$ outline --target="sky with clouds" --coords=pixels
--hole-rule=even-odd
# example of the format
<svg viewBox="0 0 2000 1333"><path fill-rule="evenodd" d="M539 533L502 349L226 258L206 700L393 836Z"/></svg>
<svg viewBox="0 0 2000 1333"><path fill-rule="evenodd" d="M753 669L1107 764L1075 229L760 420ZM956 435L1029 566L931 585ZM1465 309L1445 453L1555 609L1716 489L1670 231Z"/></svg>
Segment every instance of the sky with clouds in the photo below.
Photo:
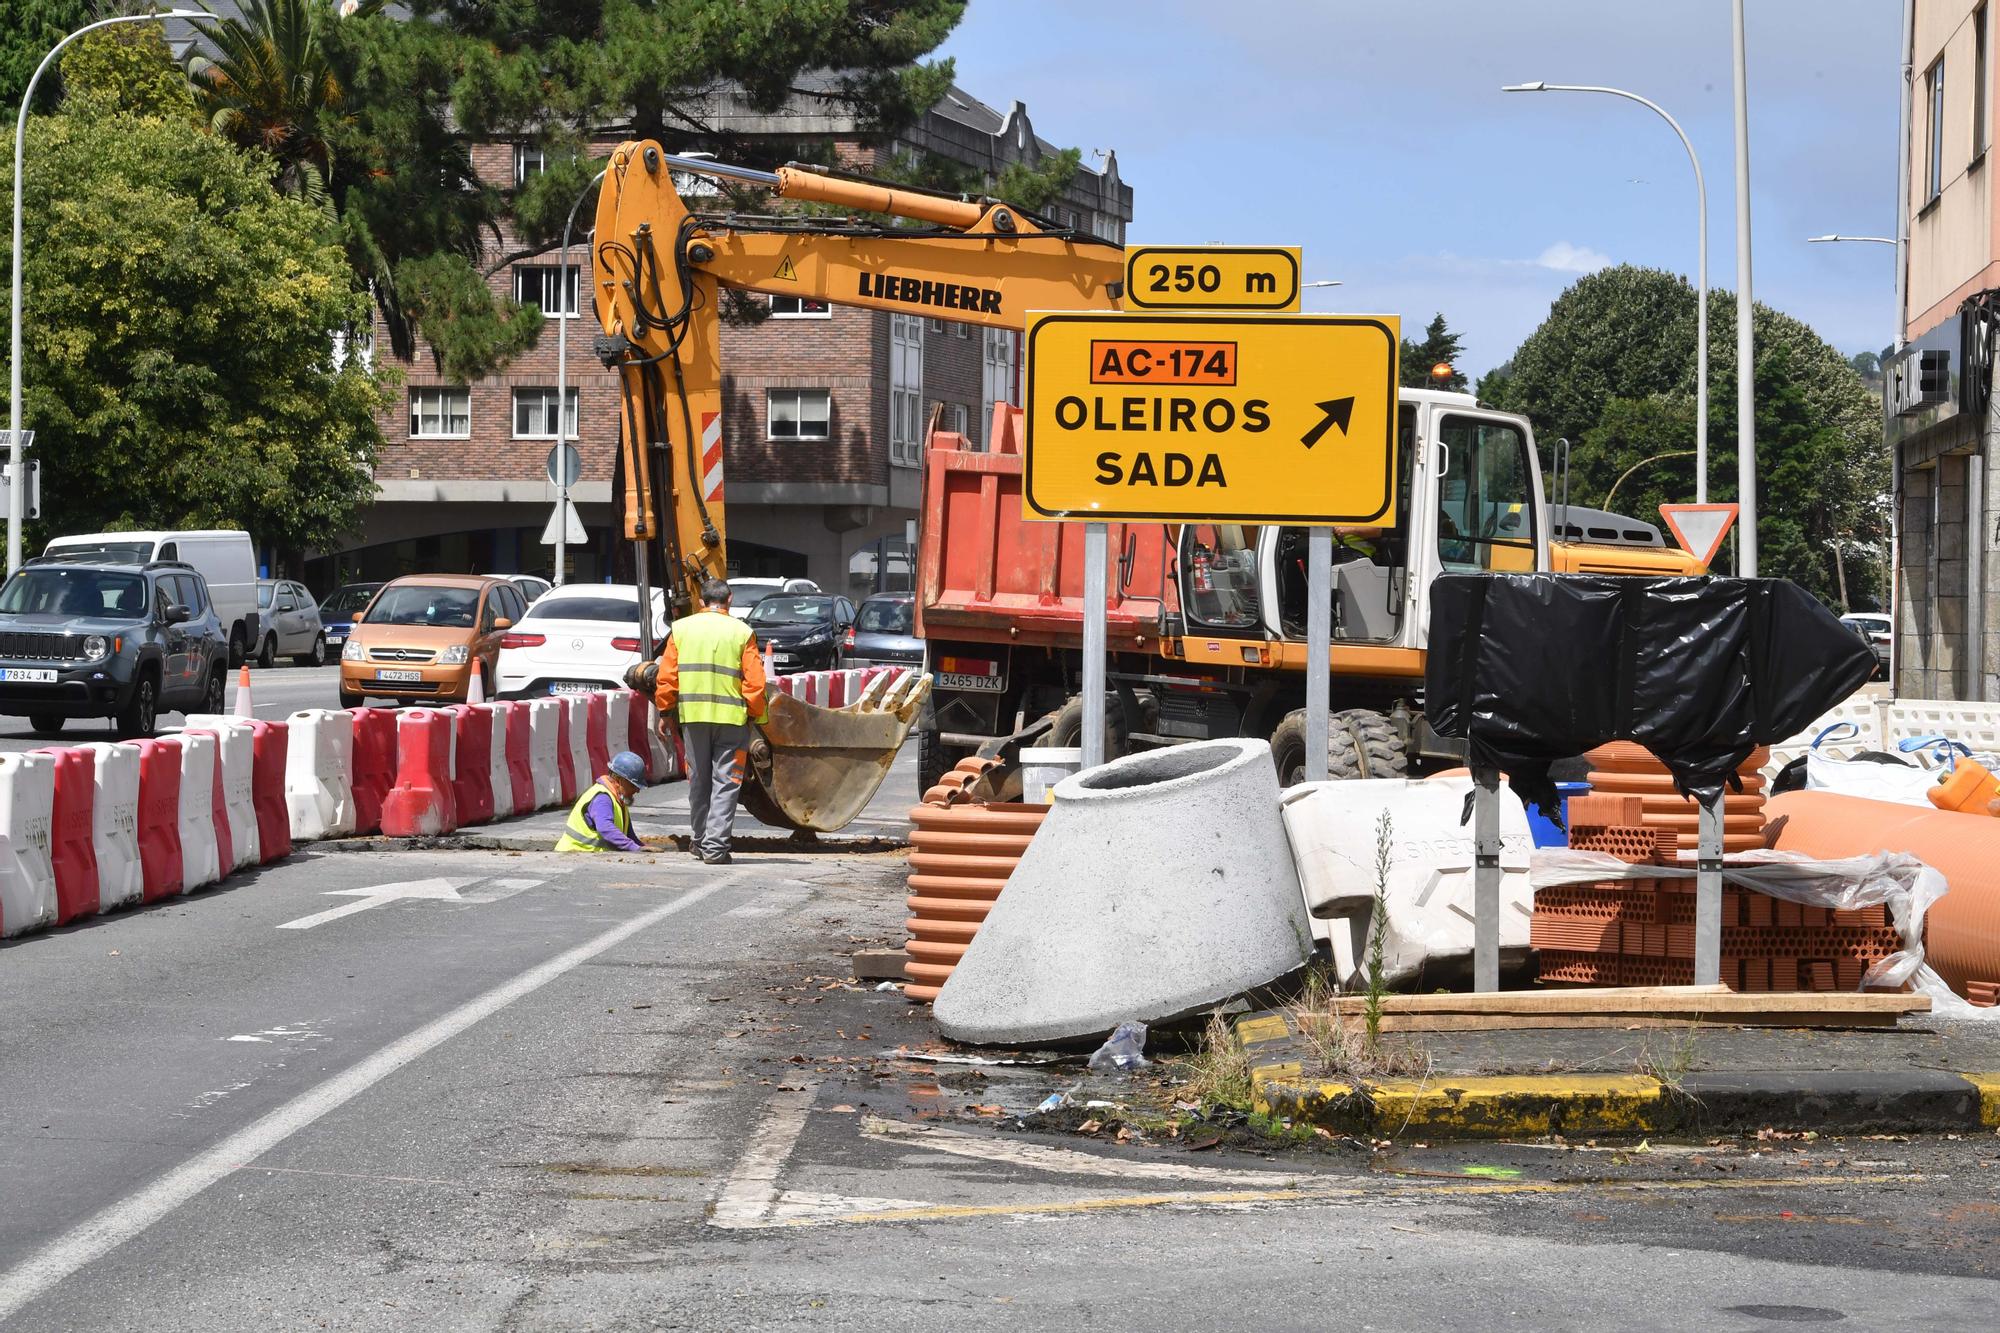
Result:
<svg viewBox="0 0 2000 1333"><path fill-rule="evenodd" d="M975 0L945 48L965 89L1001 110L1022 99L1041 138L1085 151L1113 149L1137 202L1131 242L1302 244L1307 276L1345 285L1306 293L1307 309L1402 314L1408 331L1441 310L1467 340L1462 367L1476 376L1505 359L1575 277L1609 263L1631 262L1695 275L1695 194L1686 153L1665 123L1641 105L1593 94L1501 94L1501 85L1538 80L1623 87L1662 104L1690 135L1708 180L1711 285L1735 287L1734 161L1729 0L1091 0ZM1893 0L1750 0L1747 17L1755 296L1806 321L1842 350L1879 349L1892 339L1893 249L1869 244L1807 245L1806 236L1832 232L1889 235L1893 226L1901 6Z"/></svg>

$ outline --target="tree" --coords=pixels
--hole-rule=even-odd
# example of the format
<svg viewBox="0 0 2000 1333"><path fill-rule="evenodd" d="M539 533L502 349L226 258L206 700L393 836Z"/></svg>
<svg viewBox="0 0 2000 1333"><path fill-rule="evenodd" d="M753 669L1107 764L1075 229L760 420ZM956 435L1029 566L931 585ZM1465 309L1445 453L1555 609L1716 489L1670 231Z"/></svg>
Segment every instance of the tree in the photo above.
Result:
<svg viewBox="0 0 2000 1333"><path fill-rule="evenodd" d="M1518 347L1505 372L1482 379L1481 397L1531 418L1549 460L1558 437L1573 441L1571 496L1603 497L1624 471L1643 458L1694 448L1695 297L1685 279L1660 271L1620 265L1582 278L1556 300L1546 321ZM1756 313L1760 573L1793 579L1830 602L1838 598L1842 572L1834 562L1834 545L1887 547L1889 468L1878 405L1847 359L1800 321L1759 304ZM1710 293L1710 499L1723 502L1735 498L1735 304L1733 293ZM1622 512L1649 515L1659 499L1692 500L1691 459L1650 463L1613 497ZM1849 594L1859 602L1886 585L1886 570L1865 560L1845 568Z"/></svg>
<svg viewBox="0 0 2000 1333"><path fill-rule="evenodd" d="M60 58L65 108L73 113L91 115L124 114L189 120L196 110L187 79L172 61L161 24L125 23L97 30L75 40Z"/></svg>
<svg viewBox="0 0 2000 1333"><path fill-rule="evenodd" d="M1464 390L1468 379L1456 368L1462 349L1462 335L1450 331L1442 313L1437 313L1426 328L1424 338L1420 343L1405 339L1401 342L1401 383L1403 387ZM1441 364L1451 366L1450 375L1440 378L1431 375L1433 368Z"/></svg>
<svg viewBox="0 0 2000 1333"><path fill-rule="evenodd" d="M57 42L95 17L90 0L0 0L0 104L10 125L18 113L20 99L37 66ZM61 84L46 73L38 89L37 109L53 106Z"/></svg>
<svg viewBox="0 0 2000 1333"><path fill-rule="evenodd" d="M353 523L374 492L370 469L379 437L374 415L390 400L377 373L356 361L335 362L335 336L365 316L366 299L355 292L331 221L323 210L274 192L268 163L180 119L80 110L32 121L25 183L27 270L24 366L28 415L42 464L45 532L114 527L243 526L259 539L293 549L330 543Z"/></svg>
<svg viewBox="0 0 2000 1333"><path fill-rule="evenodd" d="M357 283L374 297L396 356L411 358L421 337L446 375L467 380L489 372L535 342L541 318L493 289L489 277L515 260L552 248L572 202L598 169L592 143L607 125L660 140L675 152L704 149L735 160L760 160L710 118L707 108L727 86L756 109L772 110L796 95L855 112L868 128L886 134L909 123L941 97L951 77L949 62L924 63L963 14L964 0L582 0L556 5L527 0L414 0L389 13L370 3L344 18L330 0L248 0L243 17L210 24L218 52L209 68L226 76L212 95L225 132L259 139L293 180L323 179ZM546 168L519 181L481 179L467 145L511 137L542 150Z"/></svg>

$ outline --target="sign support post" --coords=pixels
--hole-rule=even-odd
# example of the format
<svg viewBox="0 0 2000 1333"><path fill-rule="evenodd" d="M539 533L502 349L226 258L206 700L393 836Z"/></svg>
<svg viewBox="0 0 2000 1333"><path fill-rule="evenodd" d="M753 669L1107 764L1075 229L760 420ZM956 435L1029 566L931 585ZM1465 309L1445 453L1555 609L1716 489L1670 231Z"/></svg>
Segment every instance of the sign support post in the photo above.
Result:
<svg viewBox="0 0 2000 1333"><path fill-rule="evenodd" d="M1308 586L1305 753L1304 772L1305 781L1323 781L1329 778L1330 660L1333 532L1329 527L1315 526L1308 530Z"/></svg>
<svg viewBox="0 0 2000 1333"><path fill-rule="evenodd" d="M1084 524L1083 624L1082 641L1082 708L1081 765L1086 770L1104 763L1107 628L1108 630L1107 589L1108 525L1095 521Z"/></svg>
<svg viewBox="0 0 2000 1333"><path fill-rule="evenodd" d="M1722 868L1724 852L1724 799L1719 793L1713 800L1702 802L1699 807L1693 980L1698 986L1720 983L1722 884Z"/></svg>
<svg viewBox="0 0 2000 1333"><path fill-rule="evenodd" d="M1498 793L1499 773L1491 767L1473 768L1474 879L1474 991L1489 992L1499 991L1500 858L1501 846Z"/></svg>

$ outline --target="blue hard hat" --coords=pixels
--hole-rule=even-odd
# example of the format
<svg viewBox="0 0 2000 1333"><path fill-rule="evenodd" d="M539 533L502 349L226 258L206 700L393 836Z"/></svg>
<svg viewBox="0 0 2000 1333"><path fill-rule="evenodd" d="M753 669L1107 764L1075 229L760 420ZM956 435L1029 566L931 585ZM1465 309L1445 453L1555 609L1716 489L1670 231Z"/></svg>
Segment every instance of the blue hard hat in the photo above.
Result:
<svg viewBox="0 0 2000 1333"><path fill-rule="evenodd" d="M648 785L647 762L635 752L625 751L617 754L609 762L609 771L614 775L621 778L637 787L643 788Z"/></svg>

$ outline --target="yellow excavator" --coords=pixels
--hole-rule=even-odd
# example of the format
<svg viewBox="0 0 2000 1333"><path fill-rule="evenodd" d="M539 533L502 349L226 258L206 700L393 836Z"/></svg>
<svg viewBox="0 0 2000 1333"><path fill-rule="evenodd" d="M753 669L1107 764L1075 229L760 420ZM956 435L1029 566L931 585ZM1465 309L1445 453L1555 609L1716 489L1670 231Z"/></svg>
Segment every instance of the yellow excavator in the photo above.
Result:
<svg viewBox="0 0 2000 1333"><path fill-rule="evenodd" d="M622 144L609 159L596 211L592 263L600 358L620 375L622 420L614 499L644 587L656 543L676 616L694 606L703 579L727 576L720 333L724 290L792 296L1020 332L1032 310L1110 311L1123 304L1124 250L1085 233L1054 228L1005 202L945 195L796 165L771 172L670 155L655 141ZM767 824L824 831L841 828L867 804L921 713L928 753L938 753L936 709L925 708L932 677L913 673L844 709L823 709L780 695L749 757L756 783L746 785L745 806ZM1478 546L1485 568L1585 569L1656 574L1701 572L1699 563L1674 550L1616 551L1561 541L1580 529L1557 518L1552 541L1526 421L1481 410L1469 395L1405 394L1405 454L1416 457L1432 416L1449 409L1481 431L1514 432L1522 487L1476 508L1494 539ZM1182 599L1189 616L1168 609L1182 590L1169 585L1152 599L1160 625L1139 639L1145 660L1125 673L1156 705L1161 689L1241 689L1246 675L1261 674L1269 718L1248 734L1271 734L1301 687L1304 652L1281 620L1252 637L1190 621L1205 584ZM967 698L983 721L950 734L945 750L1021 730L1016 723L1075 692L1059 626L1013 698ZM1422 616L1397 610L1385 632L1335 649L1336 672L1405 682L1422 673ZM689 209L677 178L711 178L764 189L787 201L847 209L859 216L697 214ZM1025 649L1037 637L1016 625L951 624L945 605L923 610L932 644L988 632ZM1204 539L1201 524L1161 536L1165 549L1153 562L1182 581L1212 568L1181 548ZM1065 602L1075 569L1059 571L1012 572L1063 587L1044 589L1043 606ZM1280 568L1296 529L1265 529L1263 563ZM1377 580L1390 588L1422 587L1428 567L1413 563ZM957 464L933 450L926 500ZM949 662L938 668L948 696L960 684ZM1129 565L1140 546L1119 535ZM1421 534L1414 525L1402 542L1414 549ZM940 533L925 533L926 562ZM978 660L992 668L1001 654L985 651Z"/></svg>

